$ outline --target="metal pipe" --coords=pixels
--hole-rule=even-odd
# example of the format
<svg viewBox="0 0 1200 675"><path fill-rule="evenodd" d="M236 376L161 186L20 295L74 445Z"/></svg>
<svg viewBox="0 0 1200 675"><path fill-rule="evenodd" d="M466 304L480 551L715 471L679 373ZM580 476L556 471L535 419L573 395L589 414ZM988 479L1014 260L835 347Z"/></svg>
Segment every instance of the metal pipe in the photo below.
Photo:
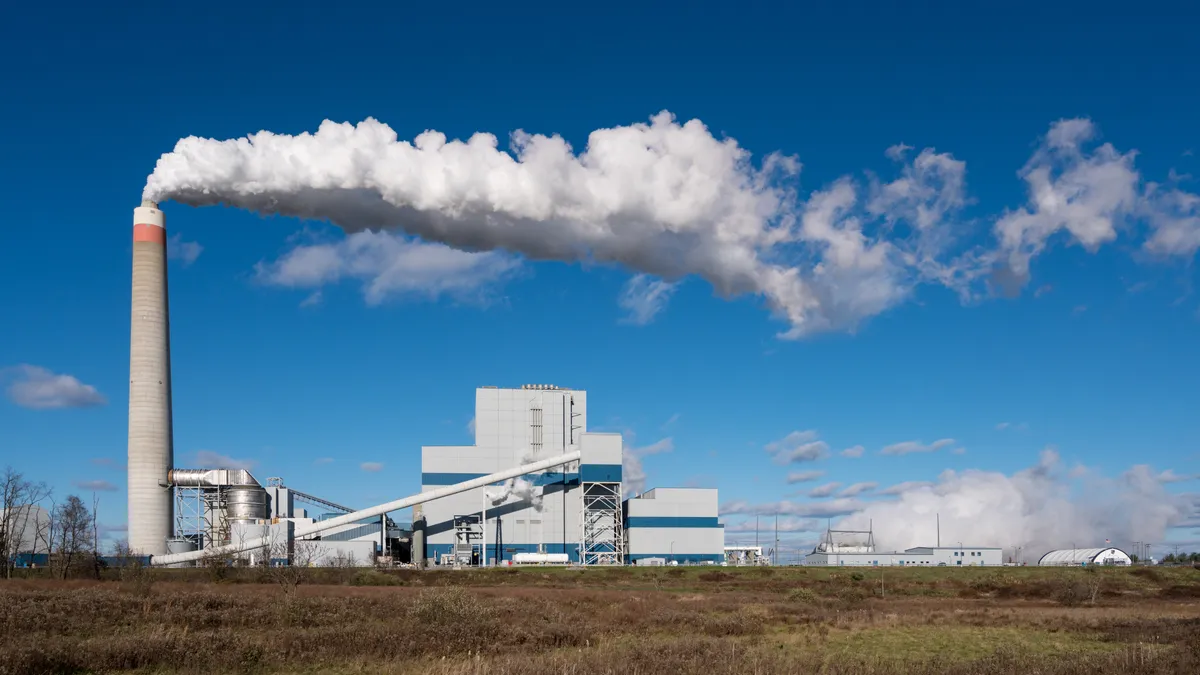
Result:
<svg viewBox="0 0 1200 675"><path fill-rule="evenodd" d="M261 487L260 483L254 478L250 472L243 469L172 469L167 474L167 480L171 485L179 487L245 487Z"/></svg>
<svg viewBox="0 0 1200 675"><path fill-rule="evenodd" d="M411 507L420 504L489 485L496 482L510 479L564 465L580 459L580 452L573 452L518 467L378 505L359 511L322 521L296 526L293 536L297 539L364 519ZM210 556L217 556L236 553L264 546L270 537L258 537L249 540L211 548L201 551L170 555L159 555L151 558L151 564L158 566L197 560Z"/></svg>

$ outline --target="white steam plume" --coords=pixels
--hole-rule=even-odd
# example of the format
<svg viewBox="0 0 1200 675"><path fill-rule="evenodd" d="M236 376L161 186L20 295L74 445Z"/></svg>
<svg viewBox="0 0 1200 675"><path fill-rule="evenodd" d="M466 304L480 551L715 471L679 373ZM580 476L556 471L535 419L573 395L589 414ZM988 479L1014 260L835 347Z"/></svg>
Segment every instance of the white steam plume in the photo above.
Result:
<svg viewBox="0 0 1200 675"><path fill-rule="evenodd" d="M351 234L394 229L399 232L351 238L345 244L309 248L259 270L266 283L313 286L348 277L363 279L371 303L390 293L474 295L478 287L502 279L514 264L504 251L529 259L620 264L636 274L621 300L631 322L646 323L665 307L677 282L692 275L706 279L721 296L756 295L790 325L782 337L797 338L817 332L849 329L907 299L920 282L941 283L972 301L984 285L1015 295L1027 282L1031 262L1059 232L1091 252L1114 240L1132 218L1144 222L1142 248L1160 256L1192 256L1200 247L1200 197L1171 186L1144 185L1134 165L1136 151L1120 152L1108 143L1091 148L1098 131L1089 119L1065 119L1054 123L1018 176L1028 185L1027 206L965 221L960 212L972 203L965 190L966 163L927 147L914 155L901 143L885 153L900 164L895 180L841 178L800 200L795 192L800 165L792 156L769 154L756 163L733 138L717 139L698 119L680 123L666 111L642 123L593 131L579 154L561 137L512 132L506 152L493 134L478 133L463 142L429 130L409 142L373 118L357 124L323 122L315 133L288 135L263 131L241 139L183 138L159 160L145 187L144 198L196 206L226 204L261 213L327 220ZM419 255L439 253L439 264L410 270ZM980 241L970 223L992 223L990 241ZM443 265L456 276L445 284L429 280ZM458 250L459 256L432 248L439 244ZM424 249L402 235L426 240Z"/></svg>
<svg viewBox="0 0 1200 675"><path fill-rule="evenodd" d="M1056 451L1044 450L1038 465L1012 475L978 470L944 472L935 484L900 485L897 500L873 503L841 520L838 526L848 529L865 529L872 523L879 550L903 550L910 547L934 545L937 537L937 519L940 515L942 546L954 546L958 544L1010 548L1023 546L1023 557L1031 561L1050 549L1102 546L1106 538L1121 546L1133 541L1161 541L1167 529L1182 522L1187 514L1186 504L1164 490L1158 476L1144 466L1134 467L1115 481L1088 473L1082 476L1085 489L1073 494L1071 485L1061 474L1062 468Z"/></svg>
<svg viewBox="0 0 1200 675"><path fill-rule="evenodd" d="M541 511L543 504L543 491L536 486L532 482L521 477L509 479L498 487L487 491L492 506L498 506L513 498L521 502L530 502L537 511Z"/></svg>
<svg viewBox="0 0 1200 675"><path fill-rule="evenodd" d="M789 324L788 337L851 326L905 298L912 282L894 244L864 236L859 189L844 179L800 206L792 186L800 164L792 157L772 153L756 165L734 139L717 139L697 120L680 123L665 111L645 123L592 131L585 151L578 154L560 137L514 132L510 137L511 154L499 148L496 136L479 132L464 143L427 130L410 143L399 139L391 128L371 118L356 125L323 122L317 132L290 136L263 131L246 138L221 141L188 136L160 159L144 190L144 198L198 206L227 204L257 212L328 220L348 232L393 229L466 251L510 251L534 260L595 261L620 264L641 275L645 285L659 278L668 284L692 275L704 278L723 296L758 294ZM886 220L919 217L922 228L935 229L932 219L961 204L961 164L927 150L896 184L891 184L874 200L872 209L893 208ZM637 314L647 320L667 298L660 292L658 305Z"/></svg>

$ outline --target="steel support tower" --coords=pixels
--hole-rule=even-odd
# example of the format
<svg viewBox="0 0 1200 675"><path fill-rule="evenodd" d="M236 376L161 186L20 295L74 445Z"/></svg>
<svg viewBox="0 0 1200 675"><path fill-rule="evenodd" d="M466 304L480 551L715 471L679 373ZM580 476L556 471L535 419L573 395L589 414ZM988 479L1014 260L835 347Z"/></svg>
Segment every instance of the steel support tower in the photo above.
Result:
<svg viewBox="0 0 1200 675"><path fill-rule="evenodd" d="M582 482L583 496L580 553L580 562L584 565L624 565L624 542L621 482Z"/></svg>

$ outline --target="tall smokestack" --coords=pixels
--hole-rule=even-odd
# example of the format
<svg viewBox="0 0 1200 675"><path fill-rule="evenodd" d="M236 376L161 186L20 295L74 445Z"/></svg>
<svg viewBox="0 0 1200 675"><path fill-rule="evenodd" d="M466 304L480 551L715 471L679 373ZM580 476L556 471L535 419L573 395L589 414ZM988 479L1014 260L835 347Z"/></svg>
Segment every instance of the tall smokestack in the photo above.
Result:
<svg viewBox="0 0 1200 675"><path fill-rule="evenodd" d="M168 471L173 467L173 454L166 235L164 215L155 202L143 199L142 205L134 210L128 457L128 532L130 549L145 555L161 555L166 553L166 541L172 534L173 511L170 490L165 487Z"/></svg>

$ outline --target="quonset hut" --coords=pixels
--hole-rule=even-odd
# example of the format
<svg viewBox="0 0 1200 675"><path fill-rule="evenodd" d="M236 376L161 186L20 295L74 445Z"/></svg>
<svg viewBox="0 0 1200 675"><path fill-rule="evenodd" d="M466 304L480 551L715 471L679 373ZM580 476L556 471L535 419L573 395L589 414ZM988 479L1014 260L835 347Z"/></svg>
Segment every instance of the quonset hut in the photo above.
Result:
<svg viewBox="0 0 1200 675"><path fill-rule="evenodd" d="M1038 566L1079 566L1096 565L1125 566L1132 565L1132 560L1130 556L1119 548L1109 547L1107 548L1068 549L1054 550L1046 553L1039 559Z"/></svg>

